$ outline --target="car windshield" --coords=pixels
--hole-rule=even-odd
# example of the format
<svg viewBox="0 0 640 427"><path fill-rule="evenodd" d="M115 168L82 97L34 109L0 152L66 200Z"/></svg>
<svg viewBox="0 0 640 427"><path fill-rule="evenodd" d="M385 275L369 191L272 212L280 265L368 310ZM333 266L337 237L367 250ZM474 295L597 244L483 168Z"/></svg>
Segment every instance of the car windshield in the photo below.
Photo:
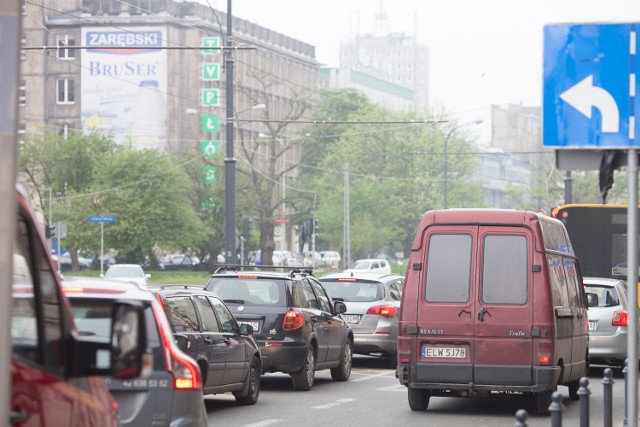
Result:
<svg viewBox="0 0 640 427"><path fill-rule="evenodd" d="M384 298L384 287L382 283L376 282L350 281L332 280L320 280L329 295L334 299L340 299L346 302L370 302L380 300Z"/></svg>
<svg viewBox="0 0 640 427"><path fill-rule="evenodd" d="M116 267L118 268L111 267L107 270L106 277L113 278L118 278L125 277L129 278L134 277L144 277L143 271L139 267L131 266Z"/></svg>
<svg viewBox="0 0 640 427"><path fill-rule="evenodd" d="M237 302L246 305L261 305L284 306L286 305L285 287L283 281L275 279L241 278L214 278L207 287L207 289L217 294L224 302Z"/></svg>

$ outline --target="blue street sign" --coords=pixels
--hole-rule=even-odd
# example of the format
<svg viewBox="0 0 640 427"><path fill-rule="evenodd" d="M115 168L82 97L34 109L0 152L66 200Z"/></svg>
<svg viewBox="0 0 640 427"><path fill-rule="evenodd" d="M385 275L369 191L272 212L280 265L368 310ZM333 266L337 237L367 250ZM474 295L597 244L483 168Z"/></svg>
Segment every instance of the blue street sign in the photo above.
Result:
<svg viewBox="0 0 640 427"><path fill-rule="evenodd" d="M103 216L89 216L88 219L89 222L94 222L98 223L103 222L113 223L117 221L115 216L107 216L101 215Z"/></svg>
<svg viewBox="0 0 640 427"><path fill-rule="evenodd" d="M639 80L634 70L639 70L636 52L636 24L640 29L640 23L612 24L547 25L544 29L544 80L543 145L555 148L579 148L583 149L624 148L640 145L635 139L640 125L632 116L634 110L640 111L635 92ZM634 109L630 108L633 101Z"/></svg>

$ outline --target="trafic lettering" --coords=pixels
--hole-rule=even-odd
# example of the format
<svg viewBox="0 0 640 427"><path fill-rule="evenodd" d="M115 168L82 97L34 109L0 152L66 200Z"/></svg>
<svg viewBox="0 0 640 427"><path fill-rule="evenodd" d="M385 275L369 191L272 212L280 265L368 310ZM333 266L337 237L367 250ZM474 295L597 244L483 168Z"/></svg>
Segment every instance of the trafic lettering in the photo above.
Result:
<svg viewBox="0 0 640 427"><path fill-rule="evenodd" d="M123 64L102 64L97 61L91 61L89 65L90 76L100 75L111 76L145 76L156 75L157 73L156 65L154 64L136 63L132 61L128 61Z"/></svg>

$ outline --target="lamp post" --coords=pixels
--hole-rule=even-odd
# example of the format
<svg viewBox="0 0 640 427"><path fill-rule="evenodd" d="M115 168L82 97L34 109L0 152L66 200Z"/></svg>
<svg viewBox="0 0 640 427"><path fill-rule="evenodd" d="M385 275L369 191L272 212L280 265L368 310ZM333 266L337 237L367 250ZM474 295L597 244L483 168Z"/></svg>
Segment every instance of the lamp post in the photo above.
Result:
<svg viewBox="0 0 640 427"><path fill-rule="evenodd" d="M454 132L455 131L465 126L473 124L480 124L484 121L481 119L470 122L463 123L454 127L448 132L446 136L437 128L436 128L440 134L443 139L443 208L446 209L448 208L447 199L447 147L448 141Z"/></svg>

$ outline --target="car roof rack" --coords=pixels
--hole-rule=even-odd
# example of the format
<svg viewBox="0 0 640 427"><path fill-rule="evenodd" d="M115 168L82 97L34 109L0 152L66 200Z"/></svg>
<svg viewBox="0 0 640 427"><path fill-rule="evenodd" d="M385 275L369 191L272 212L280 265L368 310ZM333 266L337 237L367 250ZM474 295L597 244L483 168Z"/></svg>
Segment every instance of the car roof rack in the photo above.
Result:
<svg viewBox="0 0 640 427"><path fill-rule="evenodd" d="M296 274L306 274L313 275L313 267L297 266L286 266L264 265L256 265L234 264L226 264L224 265L218 265L212 274L234 271L254 270L265 271L289 270L289 274L292 278Z"/></svg>
<svg viewBox="0 0 640 427"><path fill-rule="evenodd" d="M167 285L160 285L157 289L163 290L168 289L188 289L201 290L205 290L203 286L190 285L184 284L169 284Z"/></svg>

